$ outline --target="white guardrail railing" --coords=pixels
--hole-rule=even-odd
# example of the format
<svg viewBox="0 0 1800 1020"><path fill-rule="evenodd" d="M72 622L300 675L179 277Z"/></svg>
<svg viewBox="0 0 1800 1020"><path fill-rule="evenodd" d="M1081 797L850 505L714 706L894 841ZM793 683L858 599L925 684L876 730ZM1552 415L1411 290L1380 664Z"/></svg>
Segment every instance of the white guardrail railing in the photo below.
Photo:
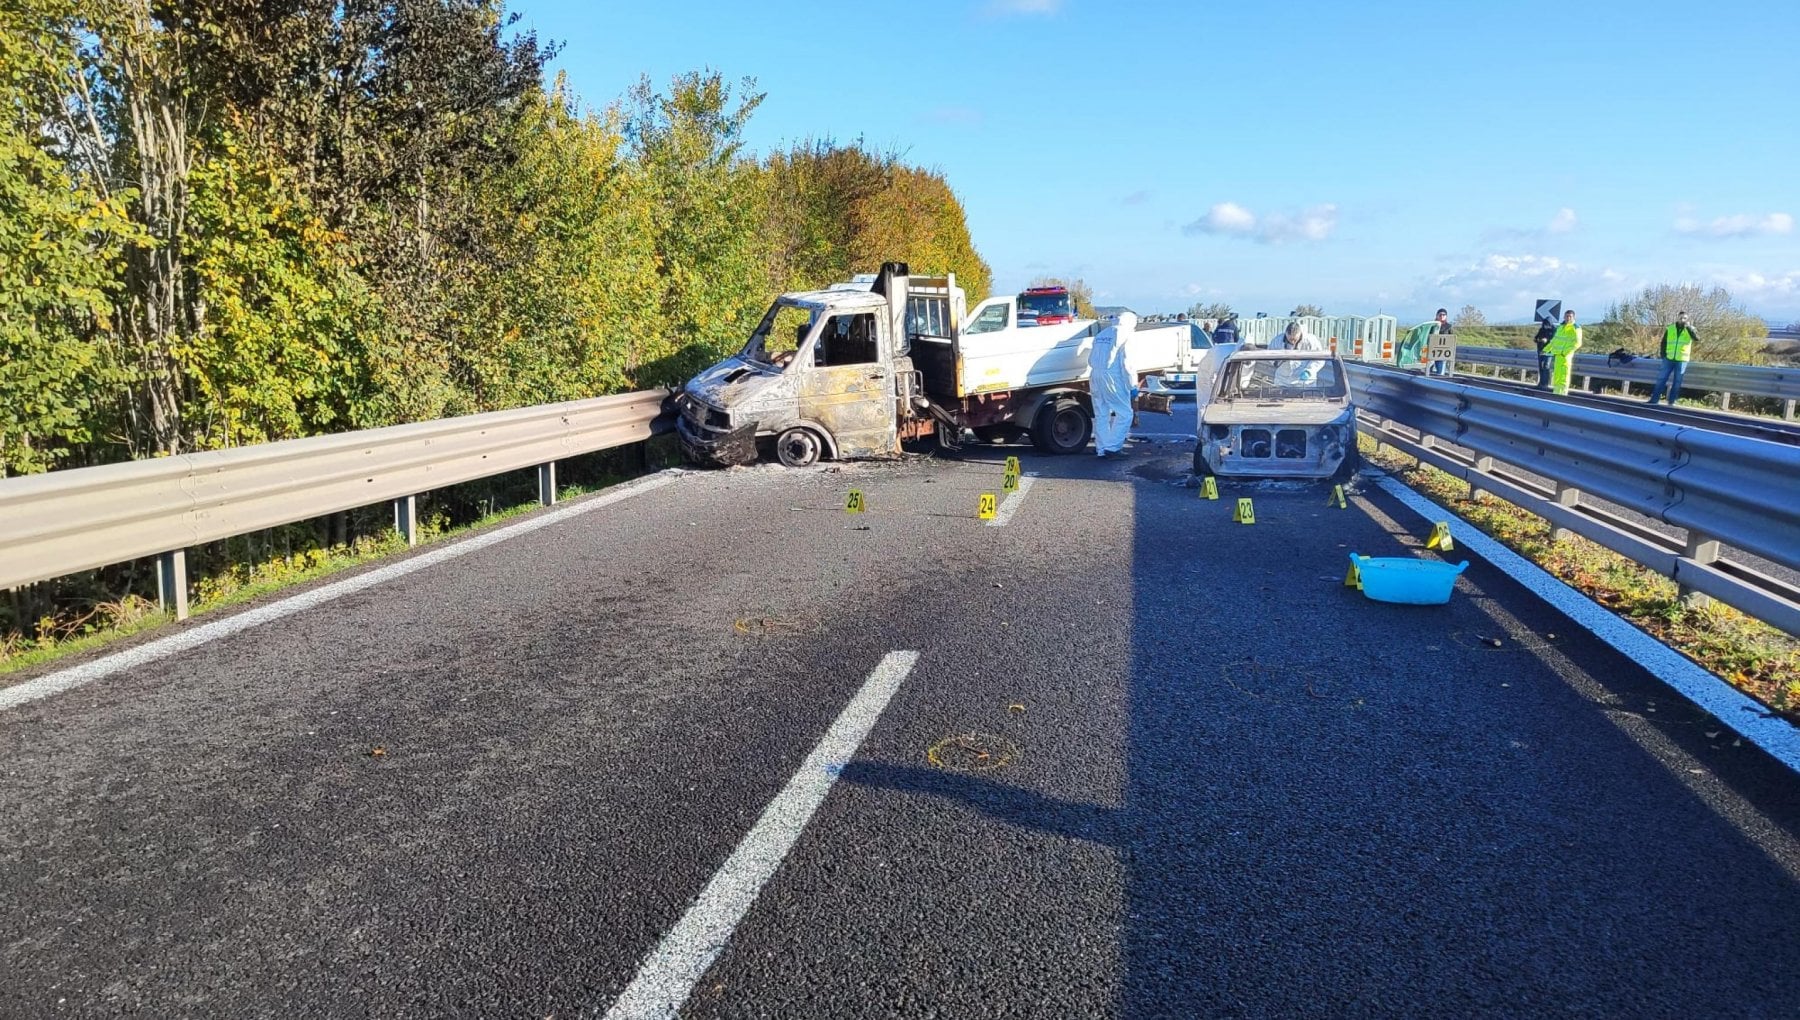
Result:
<svg viewBox="0 0 1800 1020"><path fill-rule="evenodd" d="M186 548L368 505L394 501L396 527L410 543L416 541L416 495L464 481L537 466L540 502L555 502L557 460L637 442L673 429L673 416L665 411L667 391L646 391L426 422L0 480L0 588L10 588L140 558L159 559L159 593L179 617L186 617Z"/></svg>
<svg viewBox="0 0 1800 1020"><path fill-rule="evenodd" d="M1713 392L1721 394L1722 408L1729 410L1732 395L1779 399L1783 402L1783 418L1795 419L1796 402L1800 400L1800 369L1710 362L1692 362L1685 372L1682 384L1683 391ZM1599 354L1577 354L1571 374L1581 380L1594 379L1622 382L1628 391L1632 384L1641 384L1648 388L1655 384L1662 368L1661 358L1639 356L1630 364L1609 363L1607 356ZM1455 358L1458 366L1479 366L1518 372L1522 378L1539 370L1535 350L1479 347L1459 347Z"/></svg>
<svg viewBox="0 0 1800 1020"><path fill-rule="evenodd" d="M1551 522L1553 534L1578 533L1675 581L1689 598L1713 597L1792 634L1800 634L1800 586L1721 553L1723 545L1797 573L1800 566L1800 447L1633 416L1389 369L1350 364L1348 369L1364 433L1468 482L1472 492L1486 490ZM1683 529L1679 538L1645 524L1645 519ZM1583 499L1589 495L1625 513Z"/></svg>

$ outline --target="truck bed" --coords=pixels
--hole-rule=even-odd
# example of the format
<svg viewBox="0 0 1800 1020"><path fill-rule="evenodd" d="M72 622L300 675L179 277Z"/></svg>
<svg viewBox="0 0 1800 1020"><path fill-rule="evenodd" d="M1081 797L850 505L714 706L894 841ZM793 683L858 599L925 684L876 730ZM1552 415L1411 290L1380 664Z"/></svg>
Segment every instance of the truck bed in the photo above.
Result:
<svg viewBox="0 0 1800 1020"><path fill-rule="evenodd" d="M1078 320L1074 323L1011 329L979 334L965 334L956 340L920 336L913 341L911 354L915 368L921 373L926 393L944 402L974 395L1070 385L1087 381L1092 338L1102 327L1092 320ZM1128 363L1137 376L1170 369L1180 362L1180 350L1187 338L1186 331L1156 329L1135 331L1127 349Z"/></svg>

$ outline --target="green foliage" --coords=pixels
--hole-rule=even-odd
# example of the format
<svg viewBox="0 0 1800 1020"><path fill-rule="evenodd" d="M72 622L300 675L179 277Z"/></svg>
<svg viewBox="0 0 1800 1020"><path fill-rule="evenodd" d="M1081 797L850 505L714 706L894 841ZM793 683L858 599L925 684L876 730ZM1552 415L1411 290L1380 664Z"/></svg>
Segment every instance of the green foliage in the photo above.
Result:
<svg viewBox="0 0 1800 1020"><path fill-rule="evenodd" d="M351 264L344 237L326 228L295 187L288 171L246 152L228 136L190 175L191 202L185 240L199 312L198 328L173 348L187 386L185 417L192 446L210 448L291 438L347 427L365 386L360 371L368 342L385 331L381 309Z"/></svg>
<svg viewBox="0 0 1800 1020"><path fill-rule="evenodd" d="M120 292L123 249L143 236L128 219L123 201L99 194L53 154L56 139L45 136L48 114L40 92L30 88L66 72L74 59L73 43L38 24L35 36L12 13L0 22L0 266L0 475L48 470L71 457L80 445L96 441L97 428L128 379L110 346L116 321L112 304Z"/></svg>
<svg viewBox="0 0 1800 1020"><path fill-rule="evenodd" d="M1454 318L1454 327L1457 332L1461 332L1485 328L1488 324L1484 314L1481 310L1470 304L1464 304Z"/></svg>
<svg viewBox="0 0 1800 1020"><path fill-rule="evenodd" d="M1313 304L1302 303L1297 306L1288 314L1292 316L1321 316L1326 314L1321 306Z"/></svg>
<svg viewBox="0 0 1800 1020"><path fill-rule="evenodd" d="M1219 302L1196 302L1186 311L1190 320L1208 321L1217 322L1222 320L1233 311L1229 303Z"/></svg>
<svg viewBox="0 0 1800 1020"><path fill-rule="evenodd" d="M657 335L639 338L627 351L626 374L644 384L676 384L743 341L758 320L770 297L769 260L761 226L765 190L757 163L741 153L744 126L763 98L749 79L741 83L745 94L734 102L731 88L716 71L678 75L666 95L654 90L647 78L632 90L624 112L625 135L642 178L641 195L647 207L654 263L661 281L661 324Z"/></svg>
<svg viewBox="0 0 1800 1020"><path fill-rule="evenodd" d="M991 274L972 244L962 208L943 177L858 145L810 144L759 161L743 149L744 127L763 97L710 71L680 75L661 90L644 81L606 114L583 113L561 83L544 90L541 69L553 50L514 29L499 0L116 0L92 9L69 0L23 0L2 10L5 122L0 125L0 397L0 469L16 472L78 462L244 444L678 383L744 340L776 289L823 286L898 259L925 273L954 272L974 299L986 295Z"/></svg>
<svg viewBox="0 0 1800 1020"><path fill-rule="evenodd" d="M857 238L854 218L863 204L886 189L894 157L877 155L858 143L842 147L828 141L807 143L771 155L764 165L766 216L763 229L768 240L771 277L778 290L818 289L879 266L857 266ZM920 266L922 273L946 269Z"/></svg>
<svg viewBox="0 0 1800 1020"><path fill-rule="evenodd" d="M453 301L457 337L456 375L470 387L476 407L489 409L574 399L639 387L635 366L646 364L646 345L659 340L661 290L645 175L624 157L624 142L615 117L578 116L560 85L556 93L529 98L514 128L517 161L491 170L477 183L484 200L467 227L494 258L481 272L456 279Z"/></svg>
<svg viewBox="0 0 1800 1020"><path fill-rule="evenodd" d="M1769 333L1764 321L1745 312L1725 288L1683 284L1661 284L1647 287L1635 296L1611 307L1606 317L1609 324L1616 324L1617 331L1608 334L1607 343L1613 346L1623 345L1640 353L1657 354L1666 325L1674 322L1678 312L1685 311L1698 336L1693 353L1694 360L1742 363L1756 362Z"/></svg>
<svg viewBox="0 0 1800 1020"><path fill-rule="evenodd" d="M896 164L890 167L885 187L855 203L851 223L855 236L850 253L855 264L872 270L885 260L905 261L919 273L954 272L972 304L988 296L992 283L991 269L974 248L962 206L942 174Z"/></svg>

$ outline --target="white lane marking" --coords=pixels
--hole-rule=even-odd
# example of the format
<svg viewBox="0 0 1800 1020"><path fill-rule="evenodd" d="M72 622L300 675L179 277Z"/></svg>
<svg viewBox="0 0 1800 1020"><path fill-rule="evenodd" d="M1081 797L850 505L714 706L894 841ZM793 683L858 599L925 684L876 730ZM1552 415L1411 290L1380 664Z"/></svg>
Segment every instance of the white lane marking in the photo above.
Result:
<svg viewBox="0 0 1800 1020"><path fill-rule="evenodd" d="M643 1020L673 1018L721 952L767 882L773 876L828 793L841 769L847 765L920 655L913 650L887 653L809 756L702 891L687 912L642 961L635 977L605 1015L606 1020Z"/></svg>
<svg viewBox="0 0 1800 1020"><path fill-rule="evenodd" d="M984 522L987 527L1003 527L1009 522L1033 484L1034 476L1025 475L1020 477L1018 488L1006 497L998 509L994 518Z"/></svg>
<svg viewBox="0 0 1800 1020"><path fill-rule="evenodd" d="M1454 520L1461 525L1454 537L1495 565L1606 643L1629 658L1795 772L1800 772L1800 730L1781 718L1769 716L1765 707L1676 651L1637 628L1431 500L1393 478L1384 476L1376 479L1381 488L1430 521Z"/></svg>
<svg viewBox="0 0 1800 1020"><path fill-rule="evenodd" d="M134 668L323 604L340 597L449 561L513 538L669 484L686 472L667 471L610 489L594 497L556 507L474 537L207 624L78 665L0 689L0 712Z"/></svg>

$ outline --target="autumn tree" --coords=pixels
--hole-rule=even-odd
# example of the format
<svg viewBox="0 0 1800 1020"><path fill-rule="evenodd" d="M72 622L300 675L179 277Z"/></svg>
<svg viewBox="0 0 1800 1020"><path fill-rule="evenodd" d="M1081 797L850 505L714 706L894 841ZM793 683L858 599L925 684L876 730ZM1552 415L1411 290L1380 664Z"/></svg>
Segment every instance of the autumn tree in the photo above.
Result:
<svg viewBox="0 0 1800 1020"><path fill-rule="evenodd" d="M1674 322L1678 313L1685 312L1697 335L1694 360L1747 363L1755 360L1768 336L1767 324L1744 310L1724 288L1685 284L1660 284L1646 287L1638 294L1610 307L1606 319L1628 331L1625 338L1639 351L1658 352L1665 327Z"/></svg>
<svg viewBox="0 0 1800 1020"><path fill-rule="evenodd" d="M0 12L0 476L45 470L67 461L84 444L96 442L108 407L122 394L130 376L116 355L120 324L113 305L121 297L124 250L143 240L126 213L130 192L109 193L100 165L72 148L59 87L81 73L80 45L68 12L9 6Z"/></svg>
<svg viewBox="0 0 1800 1020"><path fill-rule="evenodd" d="M855 238L851 252L853 264L868 272L886 261L904 261L917 272L939 273L954 272L972 304L986 297L992 285L991 269L974 247L962 205L941 173L897 164L888 171L884 188L861 199L852 210L851 225Z"/></svg>
<svg viewBox="0 0 1800 1020"><path fill-rule="evenodd" d="M860 142L842 146L829 141L809 141L769 155L764 168L766 204L764 230L768 243L771 279L776 290L814 289L847 279L860 269L856 262L861 253L855 217L864 205L887 188L896 159L871 152Z"/></svg>
<svg viewBox="0 0 1800 1020"><path fill-rule="evenodd" d="M624 107L624 131L632 156L644 176L644 195L661 287L661 334L626 352L628 375L661 383L678 383L748 335L769 300L768 259L760 227L764 198L758 164L743 152L743 128L763 98L750 79L742 81L738 96L719 73L710 71L678 75L663 94L644 78L632 91Z"/></svg>

